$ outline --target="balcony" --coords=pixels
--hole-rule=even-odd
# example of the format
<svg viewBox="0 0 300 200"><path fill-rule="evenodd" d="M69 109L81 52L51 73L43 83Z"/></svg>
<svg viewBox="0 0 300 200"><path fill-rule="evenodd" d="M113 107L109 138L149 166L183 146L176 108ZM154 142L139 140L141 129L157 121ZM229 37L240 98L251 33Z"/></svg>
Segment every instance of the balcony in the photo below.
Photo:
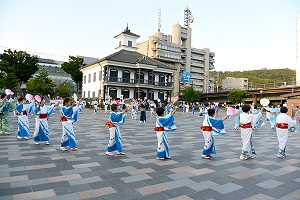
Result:
<svg viewBox="0 0 300 200"><path fill-rule="evenodd" d="M114 77L105 77L104 79L104 83L108 84L109 83L115 83L122 84L133 87L139 86L141 85L145 87L149 87L153 88L154 86L157 87L162 86L160 87L166 88L164 87L172 88L172 83L170 82L159 82L148 80L143 79L139 80L135 79L122 78ZM117 87L117 84L116 85Z"/></svg>

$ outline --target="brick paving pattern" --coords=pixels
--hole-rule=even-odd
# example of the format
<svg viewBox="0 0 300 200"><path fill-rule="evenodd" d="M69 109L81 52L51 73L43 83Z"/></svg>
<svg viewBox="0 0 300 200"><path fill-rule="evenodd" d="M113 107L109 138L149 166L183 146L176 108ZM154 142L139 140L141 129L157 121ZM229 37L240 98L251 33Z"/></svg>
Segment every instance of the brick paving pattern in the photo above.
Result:
<svg viewBox="0 0 300 200"><path fill-rule="evenodd" d="M287 146L287 157L281 160L276 157L277 149L277 139L275 131L268 123L258 130L254 130L253 139L254 146L258 154L253 160L240 161L239 157L242 145L239 131L233 130L233 118L225 121L226 135L215 137L217 154L210 160L200 158L204 142L200 126L203 119L195 115L187 115L177 111L175 118L178 129L168 135L171 160L156 160L156 134L153 130L156 118L147 111L147 124L141 124L128 115L126 123L121 127L125 156L106 156L105 153L109 137L109 133L105 123L109 115L101 111L96 114L91 110L85 109L83 113L79 115L79 121L74 126L79 150L73 152L69 151L63 152L59 150L62 129L58 111L49 119L50 135L50 145L34 145L32 137L35 122L34 117L30 116L31 139L20 141L16 140L17 124L17 118L12 118L11 135L0 135L0 199L44 199L51 200L62 199L66 200L87 199L169 199L178 200L201 199L245 199L249 200L256 199L276 199L289 200L300 199L300 132L290 133ZM224 110L221 115L225 115Z"/></svg>

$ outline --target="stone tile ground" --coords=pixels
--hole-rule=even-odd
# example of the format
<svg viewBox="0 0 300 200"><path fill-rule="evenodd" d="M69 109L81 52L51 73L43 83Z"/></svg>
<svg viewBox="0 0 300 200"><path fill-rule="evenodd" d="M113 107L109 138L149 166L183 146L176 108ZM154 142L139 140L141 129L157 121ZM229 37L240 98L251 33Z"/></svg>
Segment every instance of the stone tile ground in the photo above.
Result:
<svg viewBox="0 0 300 200"><path fill-rule="evenodd" d="M121 128L125 156L116 156L109 157L105 155L106 148L109 136L108 130L104 125L109 115L101 111L96 114L87 109L79 116L79 121L74 126L79 150L75 152L63 152L59 151L62 128L58 111L49 119L51 139L49 147L43 144L33 145L32 134L29 141L16 141L17 119L12 117L11 136L0 135L0 199L65 199L160 199L235 199L280 199L285 200L300 199L300 132L290 134L287 147L287 156L284 160L276 158L277 148L277 140L275 132L267 123L261 128L254 131L253 139L257 154L253 160L239 161L241 146L240 132L233 130L233 117L225 122L227 135L215 137L217 154L210 160L202 159L201 154L203 143L203 138L200 128L200 123L204 120L196 115L188 115L177 112L175 116L178 129L169 135L169 142L172 159L161 161L156 160L156 135L153 129L155 125L155 117L147 113L147 124L141 124L136 120L132 120L129 115L125 124ZM31 115L30 120L31 134L34 129L34 119ZM221 115L225 115L224 110Z"/></svg>

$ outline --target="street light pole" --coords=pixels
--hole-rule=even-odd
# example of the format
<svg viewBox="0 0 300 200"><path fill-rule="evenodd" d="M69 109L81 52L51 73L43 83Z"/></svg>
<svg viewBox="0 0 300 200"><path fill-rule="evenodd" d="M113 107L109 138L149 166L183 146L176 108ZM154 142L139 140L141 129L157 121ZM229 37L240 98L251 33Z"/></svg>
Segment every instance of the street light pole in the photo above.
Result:
<svg viewBox="0 0 300 200"><path fill-rule="evenodd" d="M294 84L294 77L292 77L292 92L293 94Z"/></svg>
<svg viewBox="0 0 300 200"><path fill-rule="evenodd" d="M261 89L260 91L261 95L261 99L262 99L262 95L263 91Z"/></svg>

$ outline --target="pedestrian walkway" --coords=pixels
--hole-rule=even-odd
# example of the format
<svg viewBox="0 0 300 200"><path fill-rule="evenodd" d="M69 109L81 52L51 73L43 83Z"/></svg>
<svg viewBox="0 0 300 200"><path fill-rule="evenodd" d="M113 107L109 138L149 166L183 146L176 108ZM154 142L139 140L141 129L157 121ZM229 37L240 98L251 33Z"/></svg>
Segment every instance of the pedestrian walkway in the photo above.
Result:
<svg viewBox="0 0 300 200"><path fill-rule="evenodd" d="M17 119L12 117L12 128L11 135L0 135L0 199L62 199L66 200L87 199L156 199L160 200L169 199L226 199L233 200L246 199L250 200L263 199L280 199L285 200L300 199L300 132L290 133L287 148L287 157L279 160L276 155L278 150L276 133L267 123L261 128L254 131L253 139L255 149L258 154L253 160L239 161L242 145L239 131L233 130L234 122L233 117L225 122L226 135L215 137L217 154L209 160L200 158L204 142L200 126L203 119L195 115L186 115L179 112L175 115L177 130L169 134L170 160L156 160L156 149L157 143L156 134L153 130L156 118L147 111L147 124L140 124L138 120L132 120L129 115L125 123L121 128L125 156L106 156L105 152L109 137L109 133L105 123L109 115L101 111L94 115L92 110L86 109L79 116L79 121L73 125L79 149L73 152L69 151L63 152L59 150L62 128L58 111L49 119L50 145L34 145L32 137L35 122L34 117L30 115L31 138L27 141L16 141ZM226 114L222 111L219 118Z"/></svg>

